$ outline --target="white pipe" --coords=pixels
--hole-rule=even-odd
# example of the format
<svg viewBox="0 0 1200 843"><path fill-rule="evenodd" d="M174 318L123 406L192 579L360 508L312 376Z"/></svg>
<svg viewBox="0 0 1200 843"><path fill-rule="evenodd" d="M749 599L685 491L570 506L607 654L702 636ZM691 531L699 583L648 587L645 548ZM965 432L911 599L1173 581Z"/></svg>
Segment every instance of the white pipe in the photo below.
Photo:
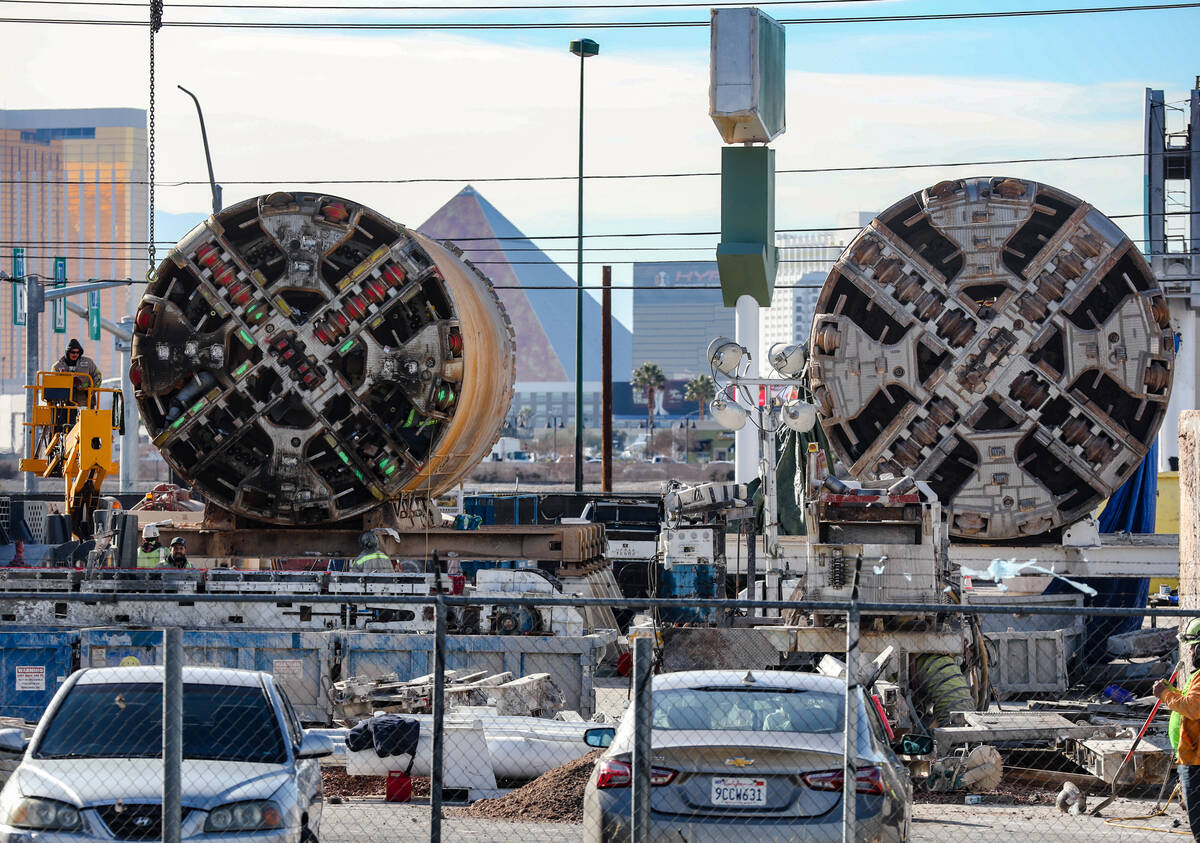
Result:
<svg viewBox="0 0 1200 843"><path fill-rule="evenodd" d="M748 377L757 378L760 372L758 359L759 309L757 301L748 295L742 295L736 303L736 322L735 335L736 341L748 350L750 355L749 367L744 374ZM760 454L758 429L753 424L747 424L735 433L735 483L748 483L758 477ZM751 389L751 395L757 403L757 390ZM757 416L754 408L749 408L753 419Z"/></svg>
<svg viewBox="0 0 1200 843"><path fill-rule="evenodd" d="M447 753L452 742L455 727L478 721L483 730L496 779L532 779L548 771L585 755L593 749L584 743L583 732L605 725L591 722L563 722L531 717L493 715L469 716L461 721L451 714L446 719ZM358 752L346 752L347 773L351 775L385 775L388 771L405 769L410 758L406 755L379 758L372 749ZM432 715L406 713L405 718L417 719L421 724L416 756L412 770L412 775L428 775L432 737Z"/></svg>
<svg viewBox="0 0 1200 843"><path fill-rule="evenodd" d="M1170 303L1171 321L1180 334L1180 347L1176 358L1172 389L1172 393L1159 435L1159 470L1168 470L1170 457L1179 457L1179 416L1182 411L1197 408L1197 342L1200 338L1197 328L1197 313L1186 300L1172 299Z"/></svg>

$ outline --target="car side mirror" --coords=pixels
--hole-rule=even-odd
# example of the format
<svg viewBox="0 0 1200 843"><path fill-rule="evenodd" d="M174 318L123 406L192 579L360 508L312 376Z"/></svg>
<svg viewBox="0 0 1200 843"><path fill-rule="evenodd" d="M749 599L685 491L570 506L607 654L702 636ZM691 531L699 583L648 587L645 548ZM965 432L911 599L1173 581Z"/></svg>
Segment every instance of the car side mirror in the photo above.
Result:
<svg viewBox="0 0 1200 843"><path fill-rule="evenodd" d="M303 735L301 742L295 753L297 759L317 758L329 756L334 754L335 748L333 742L327 735L307 730Z"/></svg>
<svg viewBox="0 0 1200 843"><path fill-rule="evenodd" d="M603 748L610 746L615 734L615 729L611 727L603 727L589 729L584 732L584 740L586 745L590 747Z"/></svg>
<svg viewBox="0 0 1200 843"><path fill-rule="evenodd" d="M29 742L22 730L18 729L2 729L0 732L0 754L13 755L24 755Z"/></svg>
<svg viewBox="0 0 1200 843"><path fill-rule="evenodd" d="M900 755L915 756L928 755L934 753L934 740L930 735L908 734L903 737L895 749Z"/></svg>

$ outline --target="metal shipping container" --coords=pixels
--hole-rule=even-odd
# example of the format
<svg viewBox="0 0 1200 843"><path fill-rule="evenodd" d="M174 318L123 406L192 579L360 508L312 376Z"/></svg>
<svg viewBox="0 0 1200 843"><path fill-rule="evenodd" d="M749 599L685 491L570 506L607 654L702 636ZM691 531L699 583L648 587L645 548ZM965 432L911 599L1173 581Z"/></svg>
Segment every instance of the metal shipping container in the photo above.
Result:
<svg viewBox="0 0 1200 843"><path fill-rule="evenodd" d="M29 628L19 631L6 630L0 633L0 715L34 721L38 720L56 691L74 669L79 633L75 630Z"/></svg>
<svg viewBox="0 0 1200 843"><path fill-rule="evenodd" d="M202 665L262 671L272 674L287 694L302 720L311 723L328 723L332 714L328 694L334 643L330 632L306 632L185 630L183 634L184 660L188 666ZM95 667L161 663L161 630L86 629L81 632L80 665Z"/></svg>

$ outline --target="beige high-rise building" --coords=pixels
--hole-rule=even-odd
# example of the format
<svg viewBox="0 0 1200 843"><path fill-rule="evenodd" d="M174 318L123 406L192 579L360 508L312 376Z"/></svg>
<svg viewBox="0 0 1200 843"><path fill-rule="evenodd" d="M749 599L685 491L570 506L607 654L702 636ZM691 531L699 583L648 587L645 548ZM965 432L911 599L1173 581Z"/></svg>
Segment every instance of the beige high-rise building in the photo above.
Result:
<svg viewBox="0 0 1200 843"><path fill-rule="evenodd" d="M0 270L14 274L14 249L24 249L25 272L54 279L56 257L65 258L68 283L127 278L143 282L146 274L148 221L146 112L140 109L0 110ZM61 356L70 337L79 338L106 378L120 376L113 337L105 332L98 341L89 340L87 319L68 312L66 333L53 332L53 307L48 303L41 319L41 368L48 369ZM13 325L13 283L0 283L0 392L21 393L25 378L26 327ZM130 287L101 291L101 315L114 322L131 313L145 286L136 283ZM71 299L86 307L87 295Z"/></svg>
<svg viewBox="0 0 1200 843"><path fill-rule="evenodd" d="M838 228L822 231L777 233L775 242L779 250L779 262L771 308L760 309L758 358L761 366L767 366L769 348L776 343L803 343L808 341L819 293L832 266L848 243L875 215L868 212L841 213L838 218Z"/></svg>

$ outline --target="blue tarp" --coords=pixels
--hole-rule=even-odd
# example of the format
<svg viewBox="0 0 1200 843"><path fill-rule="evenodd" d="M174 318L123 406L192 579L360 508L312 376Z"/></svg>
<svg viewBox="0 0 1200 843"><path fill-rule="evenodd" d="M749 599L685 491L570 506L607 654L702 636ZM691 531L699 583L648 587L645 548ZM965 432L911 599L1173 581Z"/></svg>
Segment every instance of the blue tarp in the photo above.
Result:
<svg viewBox="0 0 1200 843"><path fill-rule="evenodd" d="M1158 445L1156 438L1142 463L1126 482L1114 492L1098 519L1100 533L1153 533L1155 529L1157 485ZM1149 578L1106 577L1080 579L1098 592L1096 596L1085 598L1085 605L1104 607L1146 607L1149 595ZM1092 660L1103 660L1107 653L1105 645L1107 637L1139 629L1142 623L1141 616L1120 619L1092 618L1087 622L1083 652ZM1065 593L1074 589L1056 578L1046 590L1047 594Z"/></svg>

